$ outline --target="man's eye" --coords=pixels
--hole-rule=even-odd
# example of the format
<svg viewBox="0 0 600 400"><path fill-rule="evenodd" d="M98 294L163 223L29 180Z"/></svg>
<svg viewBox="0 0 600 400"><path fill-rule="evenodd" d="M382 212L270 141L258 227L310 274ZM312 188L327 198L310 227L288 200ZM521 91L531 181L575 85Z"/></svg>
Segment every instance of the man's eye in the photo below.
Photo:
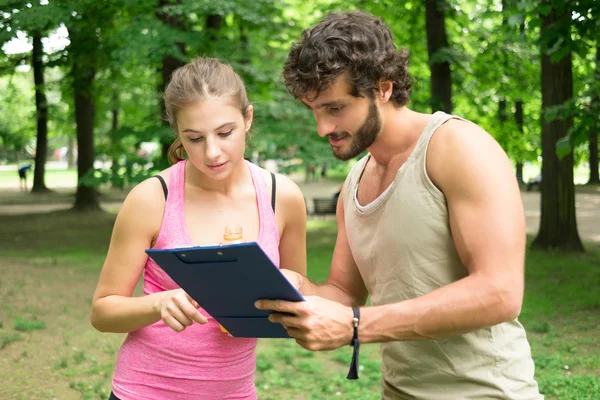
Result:
<svg viewBox="0 0 600 400"><path fill-rule="evenodd" d="M329 108L329 112L332 114L337 114L343 110L343 106L338 106L340 107L331 107Z"/></svg>
<svg viewBox="0 0 600 400"><path fill-rule="evenodd" d="M233 129L230 130L226 132L223 132L219 133L219 136L222 137L226 137L230 135L232 133Z"/></svg>

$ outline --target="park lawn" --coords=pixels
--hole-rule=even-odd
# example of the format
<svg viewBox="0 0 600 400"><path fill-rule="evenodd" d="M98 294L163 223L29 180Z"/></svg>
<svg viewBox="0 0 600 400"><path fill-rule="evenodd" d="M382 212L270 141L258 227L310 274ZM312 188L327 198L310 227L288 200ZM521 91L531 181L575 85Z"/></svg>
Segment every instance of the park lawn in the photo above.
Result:
<svg viewBox="0 0 600 400"><path fill-rule="evenodd" d="M0 217L0 263L3 272L0 276L0 379L0 398L29 399L106 399L110 390L110 380L116 355L125 335L97 333L89 324L88 317L91 298L108 244L115 215L104 213L81 214L62 211L45 214ZM585 255L548 254L530 250L527 260L525 301L520 319L527 330L536 366L536 377L548 399L573 400L594 399L600 391L600 363L598 333L600 326L600 246L589 244ZM330 352L314 353L303 350L291 340L259 340L256 381L260 399L379 399L379 358L377 345L366 345L361 348L361 368L359 381L347 381L345 377L351 357L351 347ZM308 229L309 277L317 282L326 279L335 238L335 222L310 220Z"/></svg>

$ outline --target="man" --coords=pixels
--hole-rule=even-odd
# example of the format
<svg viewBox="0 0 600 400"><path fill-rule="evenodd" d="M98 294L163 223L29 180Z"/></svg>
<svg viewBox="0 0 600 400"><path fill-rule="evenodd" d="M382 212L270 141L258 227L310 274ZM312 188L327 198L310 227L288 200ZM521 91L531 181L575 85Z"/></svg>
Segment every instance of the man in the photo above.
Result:
<svg viewBox="0 0 600 400"><path fill-rule="evenodd" d="M26 164L21 166L18 169L19 180L20 188L21 191L26 191L28 190L27 185L27 171L34 167L30 164Z"/></svg>
<svg viewBox="0 0 600 400"><path fill-rule="evenodd" d="M270 320L283 324L300 345L311 350L335 349L353 342L355 322L360 343L381 342L382 397L386 399L541 399L534 376L534 366L523 327L517 320L523 298L525 237L524 213L519 190L509 159L492 137L474 124L443 113L421 114L406 108L411 90L406 51L396 51L390 30L376 18L361 11L327 15L317 26L304 32L302 40L292 47L283 73L288 90L314 113L319 136L328 138L335 157L345 161L368 149L368 154L355 165L347 177L337 205L338 234L328 281L319 287L298 274L285 273L289 280L306 296L306 302L258 301L257 308L276 310ZM350 306L363 306L369 294L372 306L360 308L360 318Z"/></svg>

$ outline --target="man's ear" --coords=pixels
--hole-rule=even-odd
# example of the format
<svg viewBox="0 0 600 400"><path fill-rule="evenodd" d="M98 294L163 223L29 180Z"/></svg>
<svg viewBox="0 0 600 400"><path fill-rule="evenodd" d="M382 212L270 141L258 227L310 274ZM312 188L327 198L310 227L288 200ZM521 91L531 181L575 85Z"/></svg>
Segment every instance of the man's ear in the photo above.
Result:
<svg viewBox="0 0 600 400"><path fill-rule="evenodd" d="M380 80L378 84L379 89L377 95L379 101L383 103L386 103L391 98L393 91L393 82L389 80Z"/></svg>
<svg viewBox="0 0 600 400"><path fill-rule="evenodd" d="M246 134L250 129L253 121L253 107L252 105L248 105L246 112L245 123L245 130Z"/></svg>

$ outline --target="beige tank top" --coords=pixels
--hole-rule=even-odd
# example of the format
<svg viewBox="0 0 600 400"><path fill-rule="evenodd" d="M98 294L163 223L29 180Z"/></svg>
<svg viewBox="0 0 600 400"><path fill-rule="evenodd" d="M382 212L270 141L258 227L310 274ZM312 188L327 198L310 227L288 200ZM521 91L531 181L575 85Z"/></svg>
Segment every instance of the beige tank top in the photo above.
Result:
<svg viewBox="0 0 600 400"><path fill-rule="evenodd" d="M370 156L365 156L353 168L347 177L343 199L347 236L353 256L369 292L372 306L398 302L420 296L465 277L467 272L458 255L452 237L444 194L432 183L426 172L426 152L433 133L447 120L455 117L439 112L432 115L409 158L399 170L394 181L376 200L364 206L358 205L357 194L359 181ZM425 399L429 400L448 399L543 399L534 378L534 367L524 329L517 319L488 328L440 340L390 342L381 344L382 399Z"/></svg>

